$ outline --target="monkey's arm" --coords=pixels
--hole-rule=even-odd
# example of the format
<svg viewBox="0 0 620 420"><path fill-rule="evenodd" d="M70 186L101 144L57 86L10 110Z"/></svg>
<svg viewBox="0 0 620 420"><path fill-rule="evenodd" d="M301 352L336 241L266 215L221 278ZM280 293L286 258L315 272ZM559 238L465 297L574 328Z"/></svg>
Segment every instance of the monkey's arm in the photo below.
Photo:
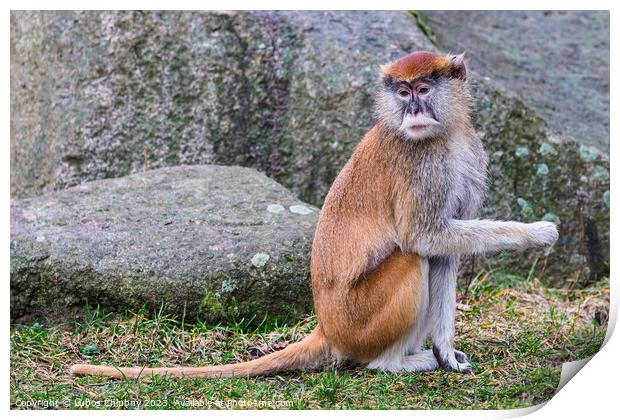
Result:
<svg viewBox="0 0 620 420"><path fill-rule="evenodd" d="M558 233L555 224L547 222L524 223L509 221L473 220L465 220L449 219L432 230L415 233L410 251L426 257L468 254L477 254L512 249L523 249L531 247L543 247L552 245L558 238Z"/></svg>
<svg viewBox="0 0 620 420"><path fill-rule="evenodd" d="M471 253L480 253L499 250L551 245L557 238L557 231L553 223L543 222L528 224L513 222L502 222L482 220L462 220L452 219L435 232L418 237L417 244L420 248L420 253L427 252L433 257L429 258L430 269L429 273L431 332L433 344L433 353L441 369L465 372L472 369L463 353L455 350L453 342L456 299L456 281L460 254Z"/></svg>

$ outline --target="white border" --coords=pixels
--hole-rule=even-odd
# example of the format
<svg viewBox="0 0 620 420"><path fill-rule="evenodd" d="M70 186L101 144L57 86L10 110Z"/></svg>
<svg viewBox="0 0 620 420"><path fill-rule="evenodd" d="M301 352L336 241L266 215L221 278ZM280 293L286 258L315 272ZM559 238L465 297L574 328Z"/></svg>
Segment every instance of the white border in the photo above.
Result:
<svg viewBox="0 0 620 420"><path fill-rule="evenodd" d="M279 0L250 1L232 0L225 2L177 0L173 2L157 0L145 1L114 1L86 3L82 1L10 1L3 24L5 37L9 38L8 11L13 9L222 9L223 5L232 10L242 9L355 10L368 9L405 10L443 9L570 9L611 10L611 99L611 139L618 133L618 108L614 107L614 99L618 99L617 68L617 55L612 48L618 45L618 30L617 7L610 1L591 0L586 3L573 1L541 1L525 0L518 2L474 1L463 2L434 0L430 5L426 2L386 0L380 2L358 1L333 1L318 0L302 2ZM611 334L616 323L618 310L618 282L612 274L610 326L605 346L558 394L542 407L519 410L479 411L392 411L388 412L366 411L354 411L356 417L375 420L377 416L429 418L457 417L474 419L515 417L534 411L528 418L536 419L559 418L567 419L578 418L609 418L611 413L618 413L617 383L620 371L620 341L615 334ZM2 69L5 73L4 97L3 106L5 114L3 121L5 136L3 147L5 163L0 170L3 178L2 190L6 205L2 207L4 240L1 253L6 304L3 324L4 338L2 342L4 358L3 362L5 410L9 407L9 303L9 240L10 221L9 214L10 192L9 184L10 142L9 39L0 46L6 63ZM289 418L292 413L285 411L251 412L210 412L205 415L218 418L252 417ZM16 417L39 418L43 416L55 418L81 416L83 412L74 411L54 412L12 411L8 414ZM108 412L88 412L88 417L97 418L113 416L140 418L167 415L168 412ZM327 411L295 412L295 416L306 418L315 416L328 417L345 415L351 412ZM204 416L206 413L174 412L175 418ZM617 161L617 149L612 141L610 145L611 160ZM617 209L620 201L615 194L611 194L612 209ZM612 210L611 237L617 237L617 226L614 222ZM611 272L616 273L617 261L611 257ZM616 247L612 241L610 255L615 256ZM615 171L610 170L611 179L617 178Z"/></svg>

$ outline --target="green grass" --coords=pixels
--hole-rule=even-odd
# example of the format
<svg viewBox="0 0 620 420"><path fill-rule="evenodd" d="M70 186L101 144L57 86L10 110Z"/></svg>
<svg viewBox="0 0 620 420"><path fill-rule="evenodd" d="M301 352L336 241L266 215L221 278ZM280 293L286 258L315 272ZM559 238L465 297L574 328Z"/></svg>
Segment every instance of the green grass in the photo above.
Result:
<svg viewBox="0 0 620 420"><path fill-rule="evenodd" d="M91 377L70 377L68 366L80 362L118 365L143 365L160 366L216 364L247 360L277 349L299 339L312 330L315 320L311 317L294 326L280 326L265 321L245 320L229 325L210 326L199 322L191 323L167 316L161 311L147 317L145 313L130 314L119 319L90 310L76 328L69 330L38 325L13 325L11 331L11 408L109 408L176 409L199 408L387 409L494 409L530 406L550 399L559 383L561 363L590 356L600 348L605 334L609 300L609 287L607 281L585 290L545 289L536 279L487 272L473 280L466 291L460 290L457 317L456 347L466 352L474 366L473 374L462 374L439 371L417 374L391 374L347 366L327 366L318 372L293 372L265 378L248 378L193 380L157 377L149 381L139 380L118 381Z"/></svg>

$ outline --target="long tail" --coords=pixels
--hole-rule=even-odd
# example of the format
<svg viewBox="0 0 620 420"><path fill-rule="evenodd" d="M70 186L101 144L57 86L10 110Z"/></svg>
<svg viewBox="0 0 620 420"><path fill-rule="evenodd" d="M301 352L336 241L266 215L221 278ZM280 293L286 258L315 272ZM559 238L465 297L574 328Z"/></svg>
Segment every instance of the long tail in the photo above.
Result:
<svg viewBox="0 0 620 420"><path fill-rule="evenodd" d="M115 367L99 365L77 364L70 368L71 373L75 375L104 376L118 379L133 378L147 378L153 375L158 375L189 378L209 378L253 376L259 376L289 370L308 368L318 364L328 353L329 348L321 331L318 326L314 331L300 342L289 345L284 349L247 362L215 366L193 367L166 367L158 368L136 367Z"/></svg>

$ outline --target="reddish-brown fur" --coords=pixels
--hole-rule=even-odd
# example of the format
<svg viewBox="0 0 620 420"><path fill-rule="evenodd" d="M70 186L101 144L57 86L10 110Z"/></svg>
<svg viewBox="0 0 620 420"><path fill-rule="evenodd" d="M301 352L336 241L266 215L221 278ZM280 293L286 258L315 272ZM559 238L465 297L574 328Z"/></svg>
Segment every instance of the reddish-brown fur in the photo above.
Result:
<svg viewBox="0 0 620 420"><path fill-rule="evenodd" d="M383 73L392 77L397 80L410 80L415 79L421 76L429 74L435 71L441 74L445 74L451 71L451 63L449 58L442 55L438 55L428 51L417 51L401 58L391 63L384 67Z"/></svg>
<svg viewBox="0 0 620 420"><path fill-rule="evenodd" d="M281 351L275 352L258 359L240 363L216 366L163 368L129 367L118 367L78 364L71 367L71 374L78 375L106 376L117 379L136 378L148 378L154 375L161 375L188 378L253 376L264 375L283 370L307 367L317 363L326 352L326 346L319 327L310 334L310 335L300 342L292 344Z"/></svg>
<svg viewBox="0 0 620 420"><path fill-rule="evenodd" d="M408 234L413 228L410 215L416 210L411 190L416 187L408 181L406 175L411 169L404 150L407 146L398 140L383 137L379 128L375 127L363 138L353 155L332 186L323 206L313 245L311 266L314 300L319 323L333 351L342 357L349 358L362 362L369 362L405 335L415 323L420 305L420 291L422 279L422 262L417 255L403 253L396 248L396 243L406 243ZM376 268L368 264L378 260Z"/></svg>
<svg viewBox="0 0 620 420"><path fill-rule="evenodd" d="M406 247L414 227L411 216L417 211L413 191L420 186L413 185L410 173L412 166L407 148L411 146L377 125L366 134L333 184L325 200L320 216L312 249L311 272L314 299L318 320L318 328L307 338L280 351L249 362L221 366L166 368L117 368L104 366L76 365L71 369L74 374L101 375L117 378L145 376L156 374L189 377L251 376L268 374L284 370L308 367L330 354L364 363L369 362L403 338L416 322L421 304L421 290L423 278L422 260L418 255L402 253L396 244ZM408 55L386 66L383 74L396 79L412 79L436 71L441 73L450 72L450 58L423 51Z"/></svg>

